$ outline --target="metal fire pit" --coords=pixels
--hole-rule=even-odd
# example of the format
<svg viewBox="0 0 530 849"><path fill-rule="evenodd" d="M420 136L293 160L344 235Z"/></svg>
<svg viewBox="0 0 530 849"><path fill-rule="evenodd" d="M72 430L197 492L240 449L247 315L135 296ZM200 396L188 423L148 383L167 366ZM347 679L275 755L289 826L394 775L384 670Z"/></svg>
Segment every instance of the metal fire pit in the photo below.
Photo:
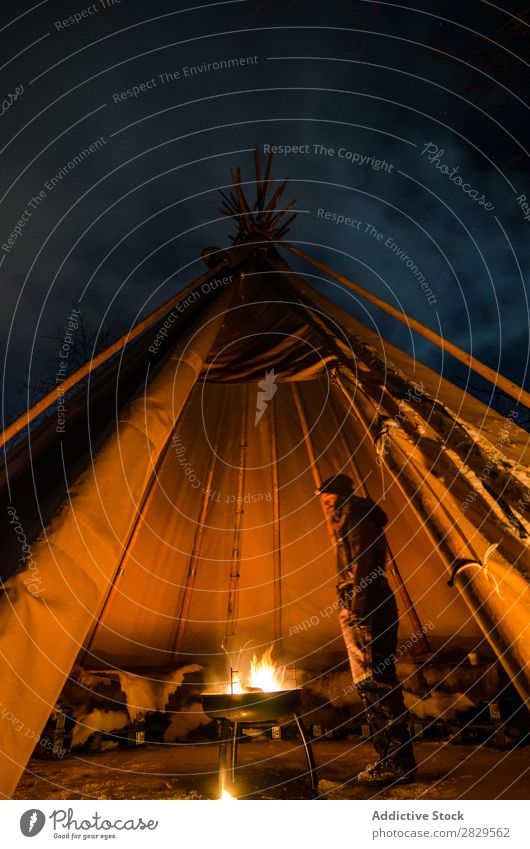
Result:
<svg viewBox="0 0 530 849"><path fill-rule="evenodd" d="M269 693L261 692L252 692L237 694L203 694L202 699L203 710L210 718L218 720L227 720L232 723L265 723L270 722L275 723L279 718L297 713L300 706L301 696L301 690L294 689Z"/></svg>
<svg viewBox="0 0 530 849"><path fill-rule="evenodd" d="M219 795L230 785L234 788L237 764L238 730L245 727L254 727L258 725L270 726L279 724L279 719L286 719L291 722L295 722L302 740L307 762L312 794L318 795L318 776L311 745L302 719L298 712L301 700L301 689L295 689L269 693L263 692L251 692L232 694L202 694L203 711L220 724L219 745Z"/></svg>

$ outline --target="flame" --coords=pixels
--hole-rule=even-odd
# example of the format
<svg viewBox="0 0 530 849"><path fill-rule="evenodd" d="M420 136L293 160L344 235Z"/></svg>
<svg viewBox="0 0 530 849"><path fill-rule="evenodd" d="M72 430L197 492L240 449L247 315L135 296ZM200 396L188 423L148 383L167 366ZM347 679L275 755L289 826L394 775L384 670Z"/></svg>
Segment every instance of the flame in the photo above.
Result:
<svg viewBox="0 0 530 849"><path fill-rule="evenodd" d="M273 646L270 646L263 654L261 658L256 655L253 656L250 667L250 687L258 688L266 692L274 692L281 691L284 685L285 667L276 667L272 659Z"/></svg>
<svg viewBox="0 0 530 849"><path fill-rule="evenodd" d="M230 668L230 681L225 688L226 694L243 694L253 690L260 690L268 693L281 691L285 689L286 667L277 667L272 658L274 646L272 644L260 657L254 654L250 664L250 672L249 676L242 676L236 669Z"/></svg>
<svg viewBox="0 0 530 849"><path fill-rule="evenodd" d="M223 789L221 794L220 801L237 801L236 797L232 796L228 790L224 789Z"/></svg>

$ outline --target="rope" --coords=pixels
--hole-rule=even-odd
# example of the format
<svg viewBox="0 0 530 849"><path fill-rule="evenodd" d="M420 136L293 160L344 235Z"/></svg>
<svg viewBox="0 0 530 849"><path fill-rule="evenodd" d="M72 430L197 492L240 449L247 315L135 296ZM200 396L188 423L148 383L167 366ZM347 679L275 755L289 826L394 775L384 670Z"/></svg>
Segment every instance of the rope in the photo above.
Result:
<svg viewBox="0 0 530 849"><path fill-rule="evenodd" d="M385 487L383 463L392 429L399 427L399 424L393 419L382 419L380 423L380 430L373 440L377 454L380 460L378 464L380 468L382 496L382 501L386 500L386 492Z"/></svg>
<svg viewBox="0 0 530 849"><path fill-rule="evenodd" d="M484 555L483 562L476 560L471 560L461 561L455 565L450 579L447 586L454 586L457 574L462 570L473 566L481 570L487 581L493 585L494 592L503 602L505 600L500 591L496 577L488 570L488 562L494 552L500 544L499 542L489 546Z"/></svg>

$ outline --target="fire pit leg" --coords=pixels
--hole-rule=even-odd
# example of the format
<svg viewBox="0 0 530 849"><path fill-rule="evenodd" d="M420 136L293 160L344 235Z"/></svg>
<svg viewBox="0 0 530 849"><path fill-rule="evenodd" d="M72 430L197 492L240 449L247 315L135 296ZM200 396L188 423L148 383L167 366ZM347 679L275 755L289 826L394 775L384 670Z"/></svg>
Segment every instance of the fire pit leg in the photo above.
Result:
<svg viewBox="0 0 530 849"><path fill-rule="evenodd" d="M310 776L312 792L316 795L318 792L318 786L319 782L317 769L313 754L311 745L302 719L300 715L295 712L293 715L301 737L303 742Z"/></svg>
<svg viewBox="0 0 530 849"><path fill-rule="evenodd" d="M219 797L221 797L224 789L231 790L234 780L233 755L234 746L233 735L233 725L228 721L223 719L220 724L219 747L218 775L219 789Z"/></svg>
<svg viewBox="0 0 530 849"><path fill-rule="evenodd" d="M237 760L238 742L238 723L234 722L232 725L232 736L231 759L231 773L232 783L235 787L236 775Z"/></svg>

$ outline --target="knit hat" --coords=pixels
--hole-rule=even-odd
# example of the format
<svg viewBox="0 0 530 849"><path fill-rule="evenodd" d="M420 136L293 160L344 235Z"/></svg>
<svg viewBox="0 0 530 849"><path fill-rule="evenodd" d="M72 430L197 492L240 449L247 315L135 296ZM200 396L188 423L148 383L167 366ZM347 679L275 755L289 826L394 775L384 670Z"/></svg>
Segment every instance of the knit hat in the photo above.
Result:
<svg viewBox="0 0 530 849"><path fill-rule="evenodd" d="M350 496L353 492L353 483L351 478L343 474L337 474L326 479L316 491L316 494L320 495L325 494L333 494L344 497Z"/></svg>

